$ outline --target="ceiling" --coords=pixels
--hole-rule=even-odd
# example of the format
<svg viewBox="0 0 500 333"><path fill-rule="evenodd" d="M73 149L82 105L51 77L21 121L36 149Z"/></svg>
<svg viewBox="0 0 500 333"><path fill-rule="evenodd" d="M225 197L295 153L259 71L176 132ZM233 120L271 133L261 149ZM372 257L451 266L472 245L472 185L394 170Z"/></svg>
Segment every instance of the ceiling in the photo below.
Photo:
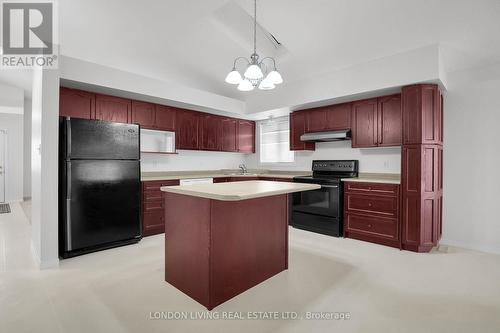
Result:
<svg viewBox="0 0 500 333"><path fill-rule="evenodd" d="M258 0L258 52L263 56L277 56L279 68L286 82L308 79L319 73L347 67L431 44L441 44L447 71L497 62L500 58L500 43L498 37L500 30L500 1L495 0L295 0ZM180 84L243 100L252 93L242 93L224 82L224 77L231 68L235 57L249 55L252 51L252 18L253 0L145 0L141 1L107 0L65 0L59 2L61 54L143 75L176 82ZM278 49L269 39L270 33L282 44Z"/></svg>

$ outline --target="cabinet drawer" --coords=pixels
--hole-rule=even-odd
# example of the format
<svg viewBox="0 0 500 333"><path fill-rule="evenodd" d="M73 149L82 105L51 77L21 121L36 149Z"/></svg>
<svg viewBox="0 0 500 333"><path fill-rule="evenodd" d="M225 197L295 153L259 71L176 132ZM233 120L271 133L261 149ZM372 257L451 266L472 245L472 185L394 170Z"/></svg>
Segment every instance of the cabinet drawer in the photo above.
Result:
<svg viewBox="0 0 500 333"><path fill-rule="evenodd" d="M397 184L376 183L360 182L346 182L345 190L348 192L369 193L381 194L394 195L398 194L399 185Z"/></svg>
<svg viewBox="0 0 500 333"><path fill-rule="evenodd" d="M350 212L355 211L368 213L372 213L384 215L392 217L397 217L398 211L398 197L385 196L369 195L354 193L346 193L345 209Z"/></svg>
<svg viewBox="0 0 500 333"><path fill-rule="evenodd" d="M346 232L353 232L380 237L393 240L398 240L398 226L397 219L385 218L378 217L366 215L347 213L346 216Z"/></svg>
<svg viewBox="0 0 500 333"><path fill-rule="evenodd" d="M159 189L158 191L145 191L144 194L144 202L154 201L157 200L162 200L163 198L162 193Z"/></svg>
<svg viewBox="0 0 500 333"><path fill-rule="evenodd" d="M143 204L143 210L146 212L156 210L161 210L163 213L164 204L163 206L164 201L162 200L154 200L150 201L145 201Z"/></svg>
<svg viewBox="0 0 500 333"><path fill-rule="evenodd" d="M148 182L143 182L143 190L146 191L160 191L161 185L162 187L162 182L158 181L146 181Z"/></svg>

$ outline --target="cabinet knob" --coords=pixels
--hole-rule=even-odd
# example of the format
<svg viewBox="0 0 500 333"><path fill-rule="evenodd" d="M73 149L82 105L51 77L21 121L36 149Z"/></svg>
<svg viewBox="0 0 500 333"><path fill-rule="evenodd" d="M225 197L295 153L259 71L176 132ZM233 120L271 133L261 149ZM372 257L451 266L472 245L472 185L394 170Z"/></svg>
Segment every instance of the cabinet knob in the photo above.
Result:
<svg viewBox="0 0 500 333"><path fill-rule="evenodd" d="M368 227L371 228L373 226L370 224L368 224Z"/></svg>
<svg viewBox="0 0 500 333"><path fill-rule="evenodd" d="M372 207L372 203L370 201L368 204L369 207Z"/></svg>

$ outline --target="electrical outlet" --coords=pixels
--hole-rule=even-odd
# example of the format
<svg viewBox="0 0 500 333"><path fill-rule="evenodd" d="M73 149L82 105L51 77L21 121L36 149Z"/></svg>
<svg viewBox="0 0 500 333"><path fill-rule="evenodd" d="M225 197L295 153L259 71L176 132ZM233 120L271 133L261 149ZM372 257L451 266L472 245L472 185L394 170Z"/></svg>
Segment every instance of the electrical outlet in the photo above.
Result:
<svg viewBox="0 0 500 333"><path fill-rule="evenodd" d="M390 167L390 162L388 161L384 161L384 167L385 169L389 169Z"/></svg>

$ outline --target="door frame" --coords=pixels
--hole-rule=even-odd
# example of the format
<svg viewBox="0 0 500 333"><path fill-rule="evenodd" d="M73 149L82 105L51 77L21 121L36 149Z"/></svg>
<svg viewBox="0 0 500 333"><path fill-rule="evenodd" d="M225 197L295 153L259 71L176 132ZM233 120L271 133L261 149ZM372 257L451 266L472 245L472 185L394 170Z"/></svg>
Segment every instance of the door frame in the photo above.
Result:
<svg viewBox="0 0 500 333"><path fill-rule="evenodd" d="M4 203L6 202L6 198L7 176L7 146L8 134L7 130L3 129L0 129L0 135L3 135L3 149L0 149L0 154L3 154L3 163L4 161L3 170L3 180L4 178L3 184L3 188L0 188L0 191L3 191L3 201L0 201L0 203Z"/></svg>

